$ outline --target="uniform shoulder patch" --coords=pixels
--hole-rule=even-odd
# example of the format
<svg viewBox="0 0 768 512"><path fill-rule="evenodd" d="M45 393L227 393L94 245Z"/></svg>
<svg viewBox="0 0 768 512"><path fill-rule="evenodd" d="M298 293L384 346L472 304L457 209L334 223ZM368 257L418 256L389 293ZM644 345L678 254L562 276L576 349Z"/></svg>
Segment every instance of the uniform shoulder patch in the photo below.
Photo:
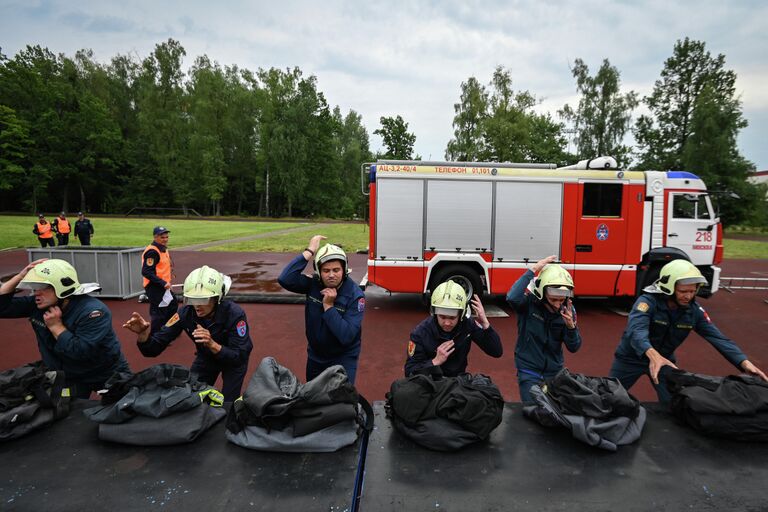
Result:
<svg viewBox="0 0 768 512"><path fill-rule="evenodd" d="M245 336L245 335L247 331L247 325L245 321L241 320L236 324L237 334L241 337Z"/></svg>
<svg viewBox="0 0 768 512"><path fill-rule="evenodd" d="M361 298L358 300L357 307L358 312L363 312L365 309L365 298Z"/></svg>
<svg viewBox="0 0 768 512"><path fill-rule="evenodd" d="M180 319L180 317L178 313L175 313L167 322L164 326L169 327L173 325L179 321Z"/></svg>
<svg viewBox="0 0 768 512"><path fill-rule="evenodd" d="M415 344L413 341L409 341L408 343L407 350L408 356L411 357L414 355L415 351Z"/></svg>
<svg viewBox="0 0 768 512"><path fill-rule="evenodd" d="M103 312L99 310L93 310L88 316L88 318L98 318L102 316L103 316Z"/></svg>
<svg viewBox="0 0 768 512"><path fill-rule="evenodd" d="M153 258L149 257L151 258L146 258L146 264L149 266L153 266L154 264L154 258Z"/></svg>
<svg viewBox="0 0 768 512"><path fill-rule="evenodd" d="M649 304L645 302L639 302L636 307L637 310L641 312L647 312L650 308Z"/></svg>

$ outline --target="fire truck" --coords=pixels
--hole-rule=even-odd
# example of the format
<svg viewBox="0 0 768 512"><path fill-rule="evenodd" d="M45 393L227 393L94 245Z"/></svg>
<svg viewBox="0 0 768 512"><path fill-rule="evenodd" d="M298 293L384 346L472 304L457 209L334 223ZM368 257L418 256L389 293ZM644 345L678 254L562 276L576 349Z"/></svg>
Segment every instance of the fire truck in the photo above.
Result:
<svg viewBox="0 0 768 512"><path fill-rule="evenodd" d="M394 292L428 293L447 278L460 282L469 293L505 294L530 265L552 253L573 274L576 296L635 296L656 279L661 267L670 260L684 258L696 264L710 284L699 293L705 297L717 291L720 270L716 265L723 259L722 229L703 181L691 172L628 171L620 169L612 157L602 157L559 168L553 164L407 161L382 160L363 166L364 193L370 194L370 235L366 282Z"/></svg>

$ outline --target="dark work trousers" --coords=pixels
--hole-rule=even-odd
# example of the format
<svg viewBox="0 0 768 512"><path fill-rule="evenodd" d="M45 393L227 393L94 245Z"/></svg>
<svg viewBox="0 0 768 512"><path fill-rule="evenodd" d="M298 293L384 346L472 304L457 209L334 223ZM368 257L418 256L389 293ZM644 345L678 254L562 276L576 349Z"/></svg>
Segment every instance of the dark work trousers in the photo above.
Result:
<svg viewBox="0 0 768 512"><path fill-rule="evenodd" d="M53 238L44 238L38 237L41 247L47 247L45 246L55 247L55 243Z"/></svg>
<svg viewBox="0 0 768 512"><path fill-rule="evenodd" d="M69 233L64 234L58 233L56 236L58 241L58 245L61 246L67 246L69 241Z"/></svg>
<svg viewBox="0 0 768 512"><path fill-rule="evenodd" d="M216 380L221 372L223 382L222 391L225 402L232 402L241 396L242 385L247 371L247 362L238 366L223 366L215 364L199 357L196 358L191 367L191 372L197 375L200 380L214 387Z"/></svg>
<svg viewBox="0 0 768 512"><path fill-rule="evenodd" d="M306 366L306 378L307 382L313 379L322 373L326 369L337 364L343 366L347 374L349 382L354 385L355 381L358 359L357 357L349 357L345 358L340 358L332 362L324 363L319 363L308 358Z"/></svg>
<svg viewBox="0 0 768 512"><path fill-rule="evenodd" d="M650 378L648 362L641 360L634 360L622 359L615 357L608 376L618 379L624 388L628 391L642 375L646 375ZM650 381L656 391L659 401L664 403L669 402L671 396L667 388L665 378L660 371L659 378L659 384L654 384L652 380Z"/></svg>
<svg viewBox="0 0 768 512"><path fill-rule="evenodd" d="M80 235L78 238L80 242L80 245L85 246L90 246L90 236L84 236Z"/></svg>

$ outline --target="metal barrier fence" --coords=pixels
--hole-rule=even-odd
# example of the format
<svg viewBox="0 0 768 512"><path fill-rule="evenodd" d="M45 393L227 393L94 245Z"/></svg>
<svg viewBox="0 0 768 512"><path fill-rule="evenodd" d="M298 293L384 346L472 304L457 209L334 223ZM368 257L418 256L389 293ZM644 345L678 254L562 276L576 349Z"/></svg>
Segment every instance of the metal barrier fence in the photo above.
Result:
<svg viewBox="0 0 768 512"><path fill-rule="evenodd" d="M768 290L768 278L746 277L720 277L720 287L732 293L733 293L733 290Z"/></svg>

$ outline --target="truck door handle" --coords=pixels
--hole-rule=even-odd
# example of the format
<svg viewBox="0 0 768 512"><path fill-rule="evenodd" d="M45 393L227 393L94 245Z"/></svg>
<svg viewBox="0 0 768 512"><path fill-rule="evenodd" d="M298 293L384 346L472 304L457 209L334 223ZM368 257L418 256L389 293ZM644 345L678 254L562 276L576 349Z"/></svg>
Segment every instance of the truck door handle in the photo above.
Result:
<svg viewBox="0 0 768 512"><path fill-rule="evenodd" d="M698 228L698 230L710 231L710 233L713 229L714 225L708 225L707 227L703 228Z"/></svg>
<svg viewBox="0 0 768 512"><path fill-rule="evenodd" d="M670 233L669 232L668 237L676 237L679 235L676 233Z"/></svg>
<svg viewBox="0 0 768 512"><path fill-rule="evenodd" d="M575 250L576 248L576 252L592 252L592 245L576 245Z"/></svg>

